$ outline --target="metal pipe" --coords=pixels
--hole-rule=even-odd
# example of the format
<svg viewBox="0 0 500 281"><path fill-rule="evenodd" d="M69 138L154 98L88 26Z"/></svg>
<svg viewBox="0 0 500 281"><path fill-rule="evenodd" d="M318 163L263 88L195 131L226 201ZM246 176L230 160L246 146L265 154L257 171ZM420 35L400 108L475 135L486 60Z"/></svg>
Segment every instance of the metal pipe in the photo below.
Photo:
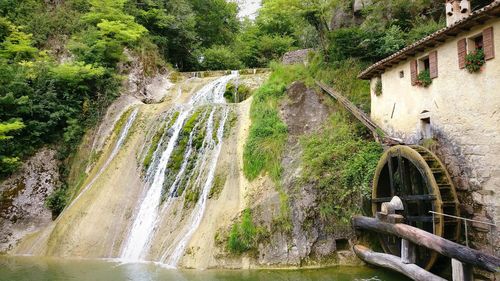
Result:
<svg viewBox="0 0 500 281"><path fill-rule="evenodd" d="M491 223L483 221L476 220L470 219L465 218L452 215L442 213L431 211L428 212L430 213L440 215L441 215L454 218L461 219L467 221L477 222L480 223L496 227L496 224Z"/></svg>

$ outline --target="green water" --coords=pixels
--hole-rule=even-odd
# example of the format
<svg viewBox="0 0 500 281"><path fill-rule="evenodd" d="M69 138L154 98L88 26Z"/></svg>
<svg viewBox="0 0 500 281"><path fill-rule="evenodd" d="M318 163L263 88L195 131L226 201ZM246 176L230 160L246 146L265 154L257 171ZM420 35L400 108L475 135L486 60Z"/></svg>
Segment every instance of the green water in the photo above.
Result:
<svg viewBox="0 0 500 281"><path fill-rule="evenodd" d="M367 267L336 267L325 269L287 270L177 270L166 269L152 264L127 264L98 260L84 260L44 258L36 257L14 257L0 256L0 281L7 281L115 281L122 280L145 281L153 281L157 280L166 281L257 281L265 280L276 281L310 281L317 280L321 281L334 280L371 280L406 281L405 277L384 270Z"/></svg>

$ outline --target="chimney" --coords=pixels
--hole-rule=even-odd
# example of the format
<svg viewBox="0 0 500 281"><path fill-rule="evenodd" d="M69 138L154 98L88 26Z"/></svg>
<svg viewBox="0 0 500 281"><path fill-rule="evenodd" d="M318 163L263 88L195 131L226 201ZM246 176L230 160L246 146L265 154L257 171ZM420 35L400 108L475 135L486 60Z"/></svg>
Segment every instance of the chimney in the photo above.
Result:
<svg viewBox="0 0 500 281"><path fill-rule="evenodd" d="M469 0L446 0L446 17L447 25L448 27L461 20L469 16L471 12L471 5Z"/></svg>

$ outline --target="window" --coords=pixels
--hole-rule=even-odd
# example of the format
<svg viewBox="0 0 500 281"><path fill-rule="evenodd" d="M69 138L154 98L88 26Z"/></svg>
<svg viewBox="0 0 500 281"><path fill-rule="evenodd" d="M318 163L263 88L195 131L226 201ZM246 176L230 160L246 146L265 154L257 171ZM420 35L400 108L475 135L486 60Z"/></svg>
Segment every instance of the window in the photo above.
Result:
<svg viewBox="0 0 500 281"><path fill-rule="evenodd" d="M399 72L399 76L400 78L404 78L404 71L403 70Z"/></svg>
<svg viewBox="0 0 500 281"><path fill-rule="evenodd" d="M419 73L426 70L430 71L430 61L428 56L423 58L422 57L419 61L419 63L418 67Z"/></svg>
<svg viewBox="0 0 500 281"><path fill-rule="evenodd" d="M411 81L412 85L423 85L420 77L422 72L426 71L428 74L426 83L424 83L424 88L431 84L431 79L438 78L438 62L437 51L432 51L426 56L416 60L410 62L410 67Z"/></svg>
<svg viewBox="0 0 500 281"><path fill-rule="evenodd" d="M420 113L420 125L421 135L422 139L428 139L433 137L432 134L431 122L430 117L430 112L427 110L425 110Z"/></svg>
<svg viewBox="0 0 500 281"><path fill-rule="evenodd" d="M422 137L423 139L427 139L432 138L432 134L431 127L430 117L426 117L428 118L422 118L421 121L421 131Z"/></svg>
<svg viewBox="0 0 500 281"><path fill-rule="evenodd" d="M465 68L465 59L468 53L472 52L476 50L483 50L485 60L490 60L495 57L494 38L493 31L493 27L490 27L483 30L482 33L472 36L468 38L463 38L457 42L458 58L459 68L461 69Z"/></svg>
<svg viewBox="0 0 500 281"><path fill-rule="evenodd" d="M483 37L482 35L477 37L474 40L475 49L478 50L482 50L483 48Z"/></svg>
<svg viewBox="0 0 500 281"><path fill-rule="evenodd" d="M472 52L476 50L483 50L483 46L484 46L483 42L483 38L482 34L477 34L477 35L467 38L467 42L466 46L467 50L468 53Z"/></svg>

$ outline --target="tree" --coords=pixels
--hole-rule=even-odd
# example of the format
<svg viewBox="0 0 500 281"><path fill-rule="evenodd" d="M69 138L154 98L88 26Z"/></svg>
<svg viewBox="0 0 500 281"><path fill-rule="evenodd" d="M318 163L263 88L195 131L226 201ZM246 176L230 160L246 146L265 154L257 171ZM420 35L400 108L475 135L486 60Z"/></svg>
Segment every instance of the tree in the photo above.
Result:
<svg viewBox="0 0 500 281"><path fill-rule="evenodd" d="M204 47L209 47L213 45L228 45L232 43L239 29L239 22L237 18L238 7L236 3L223 0L190 0L196 15L196 30L201 41L201 45Z"/></svg>
<svg viewBox="0 0 500 281"><path fill-rule="evenodd" d="M125 0L90 0L91 10L82 17L82 21L90 26L78 35L73 37L73 41L70 45L70 49L83 60L88 63L101 65L109 67L113 67L123 58L123 51L126 46L131 46L139 40L147 31L143 26L135 22L135 18L125 13L124 8Z"/></svg>
<svg viewBox="0 0 500 281"><path fill-rule="evenodd" d="M21 121L17 120L6 122L0 122L0 142L14 138L11 136L7 135L7 133L20 130L24 128L25 126ZM18 167L19 163L19 157L11 157L4 155L0 154L0 174L9 173L13 171Z"/></svg>
<svg viewBox="0 0 500 281"><path fill-rule="evenodd" d="M32 36L31 34L27 34L21 31L16 27L4 21L2 33L5 37L4 41L0 44L0 57L7 60L11 62L16 62L34 59L38 52L37 48L33 47Z"/></svg>
<svg viewBox="0 0 500 281"><path fill-rule="evenodd" d="M242 63L230 49L224 46L214 46L204 51L203 60L202 64L205 69L210 70L214 70L239 69L242 67Z"/></svg>

